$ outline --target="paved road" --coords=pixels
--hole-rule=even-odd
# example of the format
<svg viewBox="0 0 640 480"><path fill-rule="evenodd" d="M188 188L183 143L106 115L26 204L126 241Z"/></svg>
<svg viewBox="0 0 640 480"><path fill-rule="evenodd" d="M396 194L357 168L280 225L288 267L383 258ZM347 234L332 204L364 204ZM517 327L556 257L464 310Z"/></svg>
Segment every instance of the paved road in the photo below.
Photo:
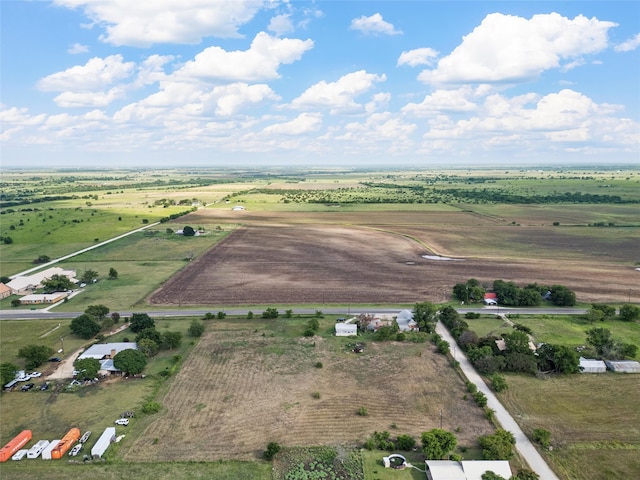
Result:
<svg viewBox="0 0 640 480"><path fill-rule="evenodd" d="M133 313L141 313L145 312L154 317L196 317L203 316L207 313L215 313L222 311L229 315L246 315L250 309L246 308L228 308L212 306L208 309L188 309L180 308L172 310L166 310L138 309L133 312L113 310L118 312L122 317L129 316ZM348 307L337 307L319 306L315 308L292 308L294 314L312 314L319 310L328 315L341 315L350 316L365 312L394 314L408 307L393 307L363 306L359 305ZM545 314L550 315L578 315L586 313L585 309L552 308L546 309L539 308L533 309L527 309L487 307L483 308L467 308L455 309L462 315L468 312L486 313L498 313L502 315L512 314L535 315ZM41 319L63 319L74 318L85 312L61 312L51 311L51 306L46 309L32 310L0 310L0 320ZM252 308L255 314L261 313L262 307ZM279 312L283 312L287 307L281 307Z"/></svg>
<svg viewBox="0 0 640 480"><path fill-rule="evenodd" d="M544 480L560 480L552 470L523 432L510 414L502 405L480 376L473 367L467 357L462 352L460 348L454 348L455 359L459 362L461 370L468 380L476 384L478 390L485 394L487 398L487 406L495 411L495 415L502 428L513 433L516 441L515 447L528 464L530 469L534 471ZM436 326L436 332L446 341L452 346L457 345L455 341L447 329L439 322Z"/></svg>

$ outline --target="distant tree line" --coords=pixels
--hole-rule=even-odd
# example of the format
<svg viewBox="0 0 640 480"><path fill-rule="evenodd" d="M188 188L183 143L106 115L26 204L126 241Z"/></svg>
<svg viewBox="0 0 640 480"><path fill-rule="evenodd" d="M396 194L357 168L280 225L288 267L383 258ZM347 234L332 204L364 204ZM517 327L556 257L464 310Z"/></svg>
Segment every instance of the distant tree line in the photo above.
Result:
<svg viewBox="0 0 640 480"><path fill-rule="evenodd" d="M572 306L576 304L576 300L575 293L565 286L559 285L546 286L535 283L520 287L513 282L506 282L503 280L494 280L491 291L496 294L498 303L507 306L538 306L545 299L558 306ZM482 303L487 290L477 279L471 278L465 282L456 284L453 288L453 295L461 301L468 303Z"/></svg>

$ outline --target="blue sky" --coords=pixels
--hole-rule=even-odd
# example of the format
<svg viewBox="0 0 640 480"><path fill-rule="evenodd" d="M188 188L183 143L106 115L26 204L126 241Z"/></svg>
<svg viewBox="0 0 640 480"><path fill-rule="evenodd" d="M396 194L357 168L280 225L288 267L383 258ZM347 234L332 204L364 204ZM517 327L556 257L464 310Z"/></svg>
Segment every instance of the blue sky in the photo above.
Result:
<svg viewBox="0 0 640 480"><path fill-rule="evenodd" d="M0 4L1 33L0 124L2 167L112 167L241 166L378 166L587 165L640 164L640 1L510 2L404 1L160 0L136 3L129 0L75 0L25 1L3 0Z"/></svg>

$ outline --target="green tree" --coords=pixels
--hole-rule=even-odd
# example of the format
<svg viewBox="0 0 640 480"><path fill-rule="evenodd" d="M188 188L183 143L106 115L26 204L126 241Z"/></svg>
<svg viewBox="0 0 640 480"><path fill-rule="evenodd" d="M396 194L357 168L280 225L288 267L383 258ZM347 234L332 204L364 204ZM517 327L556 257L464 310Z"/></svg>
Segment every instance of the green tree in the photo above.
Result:
<svg viewBox="0 0 640 480"><path fill-rule="evenodd" d="M597 304L593 303L595 304L591 304L591 309L601 311L603 314L603 319L607 319L614 318L616 314L616 310L615 307L609 305L603 304Z"/></svg>
<svg viewBox="0 0 640 480"><path fill-rule="evenodd" d="M168 349L173 349L179 347L181 343L182 339L182 332L172 332L168 331L162 333L162 347Z"/></svg>
<svg viewBox="0 0 640 480"><path fill-rule="evenodd" d="M85 309L84 313L98 320L101 320L109 314L110 309L104 305L90 305Z"/></svg>
<svg viewBox="0 0 640 480"><path fill-rule="evenodd" d="M427 459L436 460L442 459L449 452L454 449L457 443L457 440L454 434L442 429L436 428L421 434L421 441L424 453Z"/></svg>
<svg viewBox="0 0 640 480"><path fill-rule="evenodd" d="M406 434L402 434L397 437L396 445L398 449L405 451L411 451L415 447L416 441L411 435Z"/></svg>
<svg viewBox="0 0 640 480"><path fill-rule="evenodd" d="M46 255L39 255L37 259L33 260L32 264L42 264L46 263L50 261L50 257Z"/></svg>
<svg viewBox="0 0 640 480"><path fill-rule="evenodd" d="M82 275L81 277L81 281L87 284L93 283L98 277L99 275L97 271L91 270L85 270Z"/></svg>
<svg viewBox="0 0 640 480"><path fill-rule="evenodd" d="M114 324L117 324L119 322L120 318L120 314L116 312L113 312L111 315L112 321L113 319Z"/></svg>
<svg viewBox="0 0 640 480"><path fill-rule="evenodd" d="M543 428L538 428L533 431L532 439L537 442L544 448L548 448L551 443L551 432Z"/></svg>
<svg viewBox="0 0 640 480"><path fill-rule="evenodd" d="M624 304L620 309L619 314L620 320L628 322L634 321L640 319L640 307L634 305L628 304Z"/></svg>
<svg viewBox="0 0 640 480"><path fill-rule="evenodd" d="M74 285L69 278L63 275L55 274L48 279L44 280L41 282L43 289L45 293L50 293L70 290L74 288Z"/></svg>
<svg viewBox="0 0 640 480"><path fill-rule="evenodd" d="M111 269L110 267L108 274L108 278L111 280L116 280L118 277L118 272L112 267Z"/></svg>
<svg viewBox="0 0 640 480"><path fill-rule="evenodd" d="M278 317L279 313L277 309L273 307L268 307L262 314L262 318L270 319L274 319Z"/></svg>
<svg viewBox="0 0 640 480"><path fill-rule="evenodd" d="M512 433L502 429L498 429L494 434L487 435L479 437L479 443L482 449L482 455L485 460L509 460L513 455L513 447L515 444L515 439Z"/></svg>
<svg viewBox="0 0 640 480"><path fill-rule="evenodd" d="M579 363L579 357L576 351L566 346L549 344L545 343L538 348L537 352L537 361L539 369L546 372L553 371L553 372L571 374L580 372Z"/></svg>
<svg viewBox="0 0 640 480"><path fill-rule="evenodd" d="M137 333L136 338L136 344L144 339L148 339L154 341L158 346L162 345L163 338L161 333L154 328L147 328Z"/></svg>
<svg viewBox="0 0 640 480"><path fill-rule="evenodd" d="M144 369L147 363L146 357L144 353L136 349L126 349L117 353L113 359L114 367L123 372L133 375L141 373Z"/></svg>
<svg viewBox="0 0 640 480"><path fill-rule="evenodd" d="M100 325L90 316L86 314L83 314L73 319L70 325L70 329L72 333L80 337L85 339L89 339L93 337L99 333L100 329Z"/></svg>
<svg viewBox="0 0 640 480"><path fill-rule="evenodd" d="M430 302L423 302L421 303L416 303L413 310L413 319L418 325L421 331L424 331L428 333L435 331L435 327L437 311L437 307Z"/></svg>
<svg viewBox="0 0 640 480"><path fill-rule="evenodd" d="M487 471L481 475L481 480L508 480L503 477L497 474L492 471Z"/></svg>
<svg viewBox="0 0 640 480"><path fill-rule="evenodd" d="M189 335L193 337L201 337L205 330L205 327L203 323L198 321L199 320L194 319L191 323L188 330Z"/></svg>
<svg viewBox="0 0 640 480"><path fill-rule="evenodd" d="M15 377L19 369L16 365L10 362L3 362L0 366L0 381L2 385L4 385L12 381Z"/></svg>
<svg viewBox="0 0 640 480"><path fill-rule="evenodd" d="M496 373L491 376L492 387L494 391L499 392L501 392L507 389L508 389L508 384L504 376L501 375Z"/></svg>
<svg viewBox="0 0 640 480"><path fill-rule="evenodd" d="M43 345L36 345L32 344L21 348L18 352L18 358L22 358L25 359L25 365L26 369L31 370L36 368L44 363L55 352L51 347Z"/></svg>
<svg viewBox="0 0 640 480"><path fill-rule="evenodd" d="M615 342L611 334L611 330L604 328L601 327L597 328L592 328L586 331L587 337L586 339L587 343L594 347L598 355L604 355L613 349Z"/></svg>
<svg viewBox="0 0 640 480"><path fill-rule="evenodd" d="M526 469L520 469L516 474L512 476L510 480L539 480L539 477L540 478L538 474L530 470Z"/></svg>
<svg viewBox="0 0 640 480"><path fill-rule="evenodd" d="M74 361L74 365L75 369L80 372L80 377L91 378L96 378L101 366L99 360L92 358L85 358Z"/></svg>
<svg viewBox="0 0 640 480"><path fill-rule="evenodd" d="M132 332L137 333L145 329L150 328L155 328L155 322L148 314L144 313L134 313L131 318L130 324L130 328Z"/></svg>
<svg viewBox="0 0 640 480"><path fill-rule="evenodd" d="M149 338L143 338L137 342L137 348L142 352L148 357L153 357L158 353L159 349L159 345L153 340Z"/></svg>
<svg viewBox="0 0 640 480"><path fill-rule="evenodd" d="M194 236L196 232L195 231L191 226L185 226L183 229L183 236L188 237Z"/></svg>
<svg viewBox="0 0 640 480"><path fill-rule="evenodd" d="M560 285L553 285L550 290L551 294L550 299L553 304L560 306L574 306L576 303L576 298L575 293L568 288L564 286Z"/></svg>
<svg viewBox="0 0 640 480"><path fill-rule="evenodd" d="M535 306L540 305L542 298L539 291L537 289L529 288L519 289L518 296L518 306Z"/></svg>
<svg viewBox="0 0 640 480"><path fill-rule="evenodd" d="M311 331L316 332L319 330L320 326L319 320L317 318L313 318L309 320L308 325L308 329L313 330Z"/></svg>
<svg viewBox="0 0 640 480"><path fill-rule="evenodd" d="M593 323L604 320L605 316L604 312L601 309L593 308L593 306L585 312L582 317L586 322Z"/></svg>

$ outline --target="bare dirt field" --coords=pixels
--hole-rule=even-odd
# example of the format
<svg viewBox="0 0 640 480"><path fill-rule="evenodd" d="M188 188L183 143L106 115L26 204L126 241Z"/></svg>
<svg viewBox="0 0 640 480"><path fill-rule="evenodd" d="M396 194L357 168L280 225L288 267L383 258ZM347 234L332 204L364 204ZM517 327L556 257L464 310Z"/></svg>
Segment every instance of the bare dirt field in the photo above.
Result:
<svg viewBox="0 0 640 480"><path fill-rule="evenodd" d="M350 339L335 337L301 337L302 320L267 320L212 322L172 384L171 389L162 401L167 411L152 423L140 438L128 448L125 458L131 461L211 461L219 459L256 459L271 440L286 446L359 445L374 431L388 430L392 435L409 434L418 439L421 432L440 427L440 413L442 409L442 428L456 432L459 445L473 447L477 437L492 432L494 427L484 418L483 410L462 397L467 393L462 380L451 369L445 356L435 353L432 343L367 343L363 354L351 353L346 346ZM367 416L357 414L360 407L366 408ZM322 361L322 369L314 366Z"/></svg>
<svg viewBox="0 0 640 480"><path fill-rule="evenodd" d="M473 277L489 284L497 278L523 285L535 282L546 285L562 284L574 290L579 301L629 301L640 295L637 286L640 275L634 268L639 240L636 233L603 229L505 226L499 219L466 212L340 212L333 213L269 212L232 212L211 209L188 217L195 223L217 222L244 223L239 229L172 278L150 297L149 303L170 305L355 304L411 303L428 300L438 302L447 298L455 284ZM460 261L440 261L423 258L434 253L456 258Z"/></svg>

